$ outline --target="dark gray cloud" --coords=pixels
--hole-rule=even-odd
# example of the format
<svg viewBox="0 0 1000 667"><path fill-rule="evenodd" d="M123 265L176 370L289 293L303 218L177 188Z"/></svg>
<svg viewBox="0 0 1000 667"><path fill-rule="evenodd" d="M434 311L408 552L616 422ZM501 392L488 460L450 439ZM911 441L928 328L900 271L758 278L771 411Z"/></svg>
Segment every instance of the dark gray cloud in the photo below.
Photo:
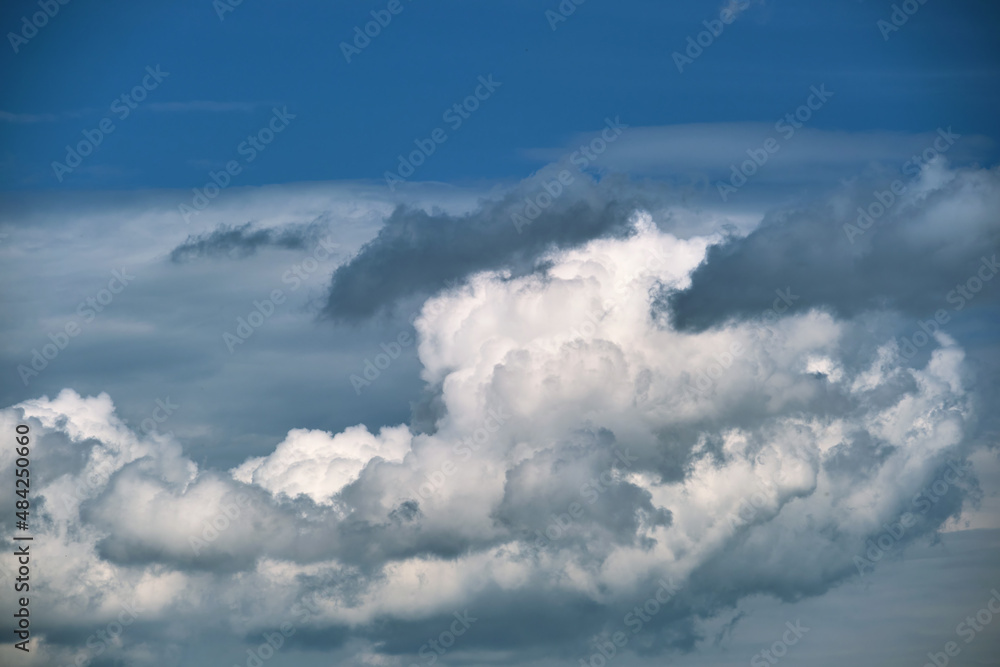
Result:
<svg viewBox="0 0 1000 667"><path fill-rule="evenodd" d="M230 225L222 224L212 231L204 234L191 235L169 253L170 260L175 263L182 263L204 258L215 258L219 257L242 258L253 256L260 248L273 247L291 250L304 250L316 239L325 222L321 217L312 223L291 225L280 228L257 228L254 222L248 222L241 225Z"/></svg>
<svg viewBox="0 0 1000 667"><path fill-rule="evenodd" d="M545 191L538 180L525 182L513 193L499 201L486 201L474 212L465 215L437 214L400 205L389 217L377 237L363 247L351 261L337 268L324 313L338 321L360 321L390 307L405 297L432 293L475 272L486 270L507 269L516 275L531 271L539 257L552 249L573 247L595 238L626 234L628 219L635 206L604 194L599 196L585 191L588 186L579 181L531 219L526 214L526 198L536 201ZM514 223L513 215L519 215L524 222Z"/></svg>
<svg viewBox="0 0 1000 667"><path fill-rule="evenodd" d="M872 310L895 309L912 317L929 318L939 309L955 310L961 299L978 307L1000 300L999 284L986 284L981 293L970 300L950 292L976 276L984 258L995 259L1000 246L1000 170L958 172L954 179L921 195L920 184L908 184L913 196L901 203L899 196L880 217L862 218L858 207L879 211L873 189L885 195L888 187L856 188L847 203L823 203L769 214L758 228L745 237L731 237L710 249L704 263L694 272L690 288L664 296L659 308L670 310L675 326L700 331L733 318L759 317L777 303L779 312L785 309L775 290L790 290L796 312L822 306L848 318Z"/></svg>

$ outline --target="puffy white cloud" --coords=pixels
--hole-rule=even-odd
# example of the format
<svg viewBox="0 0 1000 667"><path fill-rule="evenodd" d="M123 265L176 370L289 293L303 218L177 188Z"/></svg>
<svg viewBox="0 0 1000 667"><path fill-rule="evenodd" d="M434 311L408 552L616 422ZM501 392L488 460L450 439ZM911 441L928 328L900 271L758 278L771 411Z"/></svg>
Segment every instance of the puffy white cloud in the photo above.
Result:
<svg viewBox="0 0 1000 667"><path fill-rule="evenodd" d="M410 433L406 425L381 429L377 436L372 434L363 426L354 426L335 436L321 431L294 428L270 456L251 458L231 472L234 478L247 484L255 484L274 494L282 494L293 498L299 495L307 495L317 503L330 505L333 498L348 484L357 479L358 475L371 459L376 457L399 462L409 450Z"/></svg>
<svg viewBox="0 0 1000 667"><path fill-rule="evenodd" d="M361 425L336 434L294 428L269 456L250 458L225 477L196 468L170 436L136 436L117 419L109 396L82 398L70 390L3 411L4 429L21 415L41 427L54 452L84 451L78 462L40 487L46 513L38 528L45 558L58 563L42 592L65 617L92 606L99 590L102 615L124 600L140 599L152 619L183 609L204 620L229 604L245 615L227 622L240 631L275 626L304 595L316 606L308 624L372 630L376 621L416 622L472 605L487 592L510 608L513 619L520 604L557 606L569 600L613 606L626 604L660 577L672 577L688 588L677 613L704 614L743 595L762 592L788 597L820 592L848 574L867 537L900 514L951 453L960 454L973 414L960 347L942 333L926 366L912 369L892 344L864 356L847 342L871 334L866 323L775 301L782 315L733 321L701 332L676 330L656 314L652 304L661 289L684 289L716 237L675 238L640 214L629 238L595 240L576 250L553 252L545 271L521 277L490 271L428 301L416 323L424 380L441 394L434 432L413 434L404 424L371 433ZM947 517L935 515L916 532L934 529ZM13 464L5 452L1 474Z"/></svg>

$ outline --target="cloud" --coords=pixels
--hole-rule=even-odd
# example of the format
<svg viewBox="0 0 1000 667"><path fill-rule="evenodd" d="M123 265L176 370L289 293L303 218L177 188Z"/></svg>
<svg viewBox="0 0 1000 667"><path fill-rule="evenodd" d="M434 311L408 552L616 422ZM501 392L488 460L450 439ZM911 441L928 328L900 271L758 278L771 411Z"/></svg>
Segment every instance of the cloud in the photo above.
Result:
<svg viewBox="0 0 1000 667"><path fill-rule="evenodd" d="M763 5L765 0L729 0L723 7L721 11L730 13L734 18L738 17L752 6L755 5Z"/></svg>
<svg viewBox="0 0 1000 667"><path fill-rule="evenodd" d="M78 118L91 113L94 113L95 109L83 109L81 110L57 113L43 113L39 114L19 113L14 113L0 110L0 121L18 124L27 124L57 122L64 120Z"/></svg>
<svg viewBox="0 0 1000 667"><path fill-rule="evenodd" d="M951 312L967 305L978 307L996 303L1000 293L987 281L980 298L968 299L951 290L976 277L982 266L1000 251L1000 229L995 212L1000 206L1000 169L984 170L972 169L948 170L940 159L926 166L901 196L893 195L887 182L875 190L857 187L829 201L767 215L759 227L744 237L733 237L709 250L705 262L693 273L690 287L667 295L664 307L680 327L700 330L736 318L760 316L775 302L775 290L792 289L801 308L824 307L847 318L869 311L895 309L911 317L930 318L941 308Z"/></svg>
<svg viewBox="0 0 1000 667"><path fill-rule="evenodd" d="M416 323L422 378L439 397L433 430L416 434L404 424L375 432L360 426L337 433L293 428L268 456L250 458L227 475L197 468L171 436L137 436L118 420L109 396L83 398L70 390L0 411L0 430L27 418L36 434L39 557L54 564L37 594L58 628L111 619L116 604L135 598L144 609L141 641L164 647L199 631L253 639L280 625L303 600L316 610L295 621L300 631L290 645L335 648L362 641L382 660L415 650L465 609L479 619L456 650L469 657L503 649L516 636L521 657L587 654L590 638L623 629L631 609L654 594L662 578L676 581L679 591L628 648L645 654L690 649L704 637L700 622L732 609L739 600L762 593L787 601L818 595L857 573L854 557L905 510L919 515L901 542L914 542L960 513L968 483L953 485L932 511L920 515L910 501L954 460L960 462L973 446L977 404L964 352L953 337L938 332L924 361L910 362L892 342L864 348L857 339L885 341L886 325L842 316L826 306L796 308L762 327L753 320L728 319L710 329L679 329L650 314L657 292L689 290L717 236L675 237L641 214L622 233L538 252L539 269L519 275L485 270L427 300ZM14 452L2 449L0 474L11 474ZM227 514L243 493L251 505ZM83 485L76 501L65 495Z"/></svg>
<svg viewBox="0 0 1000 667"><path fill-rule="evenodd" d="M262 102L228 102L206 101L189 101L185 102L150 102L143 104L142 108L153 111L169 113L204 112L218 113L241 112L251 112L269 103ZM65 112L32 114L28 113L16 113L0 110L0 121L19 124L49 123L78 118L99 112L95 109L89 108Z"/></svg>
<svg viewBox="0 0 1000 667"><path fill-rule="evenodd" d="M157 112L211 112L216 113L239 112L251 112L262 106L267 106L265 102L229 102L207 101L188 101L184 102L155 102L147 103L144 107Z"/></svg>
<svg viewBox="0 0 1000 667"><path fill-rule="evenodd" d="M294 429L270 456L250 459L231 471L233 478L247 484L255 484L274 494L282 494L292 498L305 494L318 504L328 504L349 483L355 480L366 464L376 457L399 462L409 450L410 433L405 426L383 429L375 437L363 426L355 426L335 436L325 432Z"/></svg>
<svg viewBox="0 0 1000 667"><path fill-rule="evenodd" d="M729 182L734 164L737 168L749 158L747 151L760 149L768 138L774 138L780 147L752 177L752 184L798 188L804 183L827 185L842 179L877 174L888 168L897 170L914 155L919 155L939 137L936 132L911 133L880 131L850 132L817 128L808 123L797 129L785 122L782 132L777 130L774 123L784 118L784 113L775 113L774 122L700 123L630 128L599 157L601 169L632 174L654 174L660 176L682 176L705 183L709 195L717 198L717 181ZM949 160L963 165L982 159L990 153L994 142L986 136L963 134L948 151ZM546 148L527 151L529 157L548 161L558 160L566 148ZM801 103L805 103L812 91L804 87ZM795 112L794 105L783 112Z"/></svg>
<svg viewBox="0 0 1000 667"><path fill-rule="evenodd" d="M595 238L626 234L632 206L615 200L608 188L589 190L589 179L578 179L546 207L535 207L531 217L525 213L531 200L543 194L543 176L523 182L503 199L485 201L473 212L458 215L441 212L429 212L400 205L386 220L378 235L335 272L325 312L335 320L358 321L369 317L407 297L430 295L479 271L505 268L516 273L530 272L543 254L553 249L573 247ZM515 224L515 215L525 222Z"/></svg>
<svg viewBox="0 0 1000 667"><path fill-rule="evenodd" d="M254 255L261 247L274 247L292 250L303 250L316 241L320 232L326 225L325 215L312 223L286 226L282 228L257 228L253 222L248 222L241 225L231 225L221 224L210 232L196 235L190 235L170 252L170 260L175 263L183 263L205 258L223 257L242 258Z"/></svg>
<svg viewBox="0 0 1000 667"><path fill-rule="evenodd" d="M0 111L0 120L13 123L25 123L54 122L59 120L59 116L55 114L29 114L13 113L5 111Z"/></svg>

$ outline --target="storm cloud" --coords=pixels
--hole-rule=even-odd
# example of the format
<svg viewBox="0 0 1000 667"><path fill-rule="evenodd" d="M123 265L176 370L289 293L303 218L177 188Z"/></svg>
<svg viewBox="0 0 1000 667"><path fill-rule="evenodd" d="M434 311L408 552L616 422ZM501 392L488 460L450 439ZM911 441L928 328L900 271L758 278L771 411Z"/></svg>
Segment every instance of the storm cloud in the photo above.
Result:
<svg viewBox="0 0 1000 667"><path fill-rule="evenodd" d="M387 217L377 236L334 273L324 314L338 321L357 321L370 317L407 297L418 295L426 296L458 283L475 272L504 268L514 276L529 273L543 254L554 249L574 247L595 238L625 235L628 231L627 221L636 204L609 197L606 189L589 191L583 178L564 188L554 179L528 179L500 201L486 200L473 212L458 215L400 206ZM562 193L555 199L543 187L545 182L556 183Z"/></svg>
<svg viewBox="0 0 1000 667"><path fill-rule="evenodd" d="M665 294L661 312L668 312L678 327L700 331L733 318L758 317L776 304L776 290L792 291L796 308L825 307L845 318L883 309L897 310L911 317L929 318L937 311L996 304L1000 293L990 281L999 270L996 253L1000 252L1000 170L966 169L951 171L940 160L925 167L900 196L892 192L886 182L873 189L857 187L835 198L794 209L771 212L750 235L732 237L709 249L704 263L693 273L690 287Z"/></svg>

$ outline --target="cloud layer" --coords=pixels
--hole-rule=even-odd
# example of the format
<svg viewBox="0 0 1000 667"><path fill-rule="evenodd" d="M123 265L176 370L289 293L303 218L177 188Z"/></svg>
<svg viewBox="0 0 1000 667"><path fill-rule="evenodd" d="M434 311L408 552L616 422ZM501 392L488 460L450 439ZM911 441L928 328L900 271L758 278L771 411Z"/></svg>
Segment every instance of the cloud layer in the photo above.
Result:
<svg viewBox="0 0 1000 667"><path fill-rule="evenodd" d="M755 593L791 600L820 593L856 573L867 543L909 510L918 517L900 541L909 543L957 515L973 478L954 484L924 513L910 500L970 450L977 428L977 404L963 350L950 335L937 332L925 358L910 361L892 339L891 322L848 317L825 300L796 304L771 319L712 310L711 326L678 328L655 307L661 294L692 294L717 261L719 236L675 237L639 213L620 234L541 254L531 272L483 271L427 300L416 323L422 378L436 398L433 428L418 432L403 425L372 432L361 425L336 434L296 428L269 455L250 458L228 474L198 469L171 436L134 434L117 418L110 396L83 397L70 390L3 410L0 428L28 419L37 435L39 557L56 564L39 588L47 626L63 629L42 638L41 652L65 661L80 653L79 638L96 623L110 623L126 602L142 609L125 653L139 665L149 647L182 652L176 618L206 631L255 638L289 620L300 630L289 644L367 652L377 664L401 664L465 611L478 619L455 651L498 651L514 632L524 655L587 655L587 641L620 630L630 610L670 582L677 590L656 617L635 634L630 651L688 650L702 636L701 623ZM941 185L941 210L994 175L958 175L973 185ZM398 219L384 238L428 240ZM2 450L0 474L10 474L13 453ZM386 241L367 256L391 254L396 245Z"/></svg>

